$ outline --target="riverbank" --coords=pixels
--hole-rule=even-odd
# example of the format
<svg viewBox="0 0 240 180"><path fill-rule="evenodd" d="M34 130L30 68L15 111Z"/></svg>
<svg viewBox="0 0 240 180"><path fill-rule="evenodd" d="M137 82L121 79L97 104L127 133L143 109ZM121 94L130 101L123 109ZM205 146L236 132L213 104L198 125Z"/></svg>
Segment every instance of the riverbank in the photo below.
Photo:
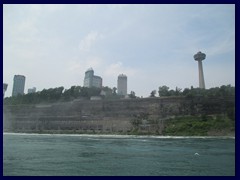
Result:
<svg viewBox="0 0 240 180"><path fill-rule="evenodd" d="M170 119L164 121L163 124L164 128L160 134L159 131L149 131L138 129L133 129L132 131L122 132L115 132L107 131L107 132L92 130L33 130L24 130L8 131L4 131L4 133L11 134L11 133L24 134L38 134L61 135L84 135L89 136L87 135L98 136L141 136L150 137L148 136L155 137L235 137L235 121L231 120L227 117L218 115L212 116L195 116L181 117L177 117Z"/></svg>
<svg viewBox="0 0 240 180"><path fill-rule="evenodd" d="M203 116L198 116L178 117L175 118L167 120L164 126L163 135L180 136L231 136L235 136L235 120L229 119L227 116L223 115L201 115Z"/></svg>
<svg viewBox="0 0 240 180"><path fill-rule="evenodd" d="M50 134L40 133L42 134L36 133L20 133L4 132L3 135L16 135L16 136L20 135L25 136L23 135L39 136L37 135L50 136L73 136L86 137L90 137L99 138L97 137L104 138L148 138L165 139L186 139L190 138L203 139L210 139L214 138L225 139L235 139L235 136L168 136L150 135L129 135L111 134L56 134Z"/></svg>

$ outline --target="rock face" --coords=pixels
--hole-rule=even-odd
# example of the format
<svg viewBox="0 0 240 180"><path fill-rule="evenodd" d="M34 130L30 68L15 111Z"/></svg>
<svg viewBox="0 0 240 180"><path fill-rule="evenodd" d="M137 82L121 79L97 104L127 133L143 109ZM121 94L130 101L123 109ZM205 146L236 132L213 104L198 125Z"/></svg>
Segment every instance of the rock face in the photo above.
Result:
<svg viewBox="0 0 240 180"><path fill-rule="evenodd" d="M223 113L226 109L227 103L235 104L235 98L225 99L216 99L193 98L189 99L182 97L172 97L170 98L151 98L133 99L111 100L100 100L92 101L82 100L69 102L49 104L28 105L6 106L3 107L4 131L16 132L20 131L25 132L31 131L32 132L37 132L46 130L62 131L71 130L79 132L128 132L133 130L136 126L135 119L138 123L138 128L144 131L160 131L162 127L162 121L172 116L185 115L191 115L210 114Z"/></svg>

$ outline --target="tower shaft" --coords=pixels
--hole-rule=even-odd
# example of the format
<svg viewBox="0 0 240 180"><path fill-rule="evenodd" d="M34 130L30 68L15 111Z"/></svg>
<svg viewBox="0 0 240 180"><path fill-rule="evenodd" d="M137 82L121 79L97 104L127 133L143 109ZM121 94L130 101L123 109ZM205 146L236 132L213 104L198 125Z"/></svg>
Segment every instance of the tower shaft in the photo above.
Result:
<svg viewBox="0 0 240 180"><path fill-rule="evenodd" d="M202 61L198 61L199 76L199 88L205 89L205 85L203 72Z"/></svg>

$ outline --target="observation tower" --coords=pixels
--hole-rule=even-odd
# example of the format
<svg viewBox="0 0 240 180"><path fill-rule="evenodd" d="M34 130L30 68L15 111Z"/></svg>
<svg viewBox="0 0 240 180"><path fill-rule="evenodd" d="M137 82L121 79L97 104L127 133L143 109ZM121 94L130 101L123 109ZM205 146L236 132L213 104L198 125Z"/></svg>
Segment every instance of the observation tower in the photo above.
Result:
<svg viewBox="0 0 240 180"><path fill-rule="evenodd" d="M202 61L206 58L206 54L203 53L199 51L198 53L194 55L194 59L199 62L198 63L199 79L199 88L205 89L204 75L203 72Z"/></svg>

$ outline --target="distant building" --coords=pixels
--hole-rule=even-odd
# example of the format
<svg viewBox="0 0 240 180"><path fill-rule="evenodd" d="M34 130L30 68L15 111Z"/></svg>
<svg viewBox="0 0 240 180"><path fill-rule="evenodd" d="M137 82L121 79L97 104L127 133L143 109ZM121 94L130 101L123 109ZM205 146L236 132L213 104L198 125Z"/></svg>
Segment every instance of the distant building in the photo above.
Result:
<svg viewBox="0 0 240 180"><path fill-rule="evenodd" d="M14 75L14 79L13 86L12 96L17 96L19 94L23 95L24 94L25 80L25 76L21 75Z"/></svg>
<svg viewBox="0 0 240 180"><path fill-rule="evenodd" d="M4 83L3 84L3 99L4 97L4 96L8 86L8 84Z"/></svg>
<svg viewBox="0 0 240 180"><path fill-rule="evenodd" d="M121 74L118 76L117 85L117 91L118 95L122 95L126 96L127 94L127 76L123 74Z"/></svg>
<svg viewBox="0 0 240 180"><path fill-rule="evenodd" d="M84 87L94 87L101 88L102 86L102 78L100 76L96 76L95 77L94 72L92 68L90 68L85 72L84 83Z"/></svg>
<svg viewBox="0 0 240 180"><path fill-rule="evenodd" d="M29 88L28 91L28 93L35 93L36 91L36 87L32 87L34 88Z"/></svg>

